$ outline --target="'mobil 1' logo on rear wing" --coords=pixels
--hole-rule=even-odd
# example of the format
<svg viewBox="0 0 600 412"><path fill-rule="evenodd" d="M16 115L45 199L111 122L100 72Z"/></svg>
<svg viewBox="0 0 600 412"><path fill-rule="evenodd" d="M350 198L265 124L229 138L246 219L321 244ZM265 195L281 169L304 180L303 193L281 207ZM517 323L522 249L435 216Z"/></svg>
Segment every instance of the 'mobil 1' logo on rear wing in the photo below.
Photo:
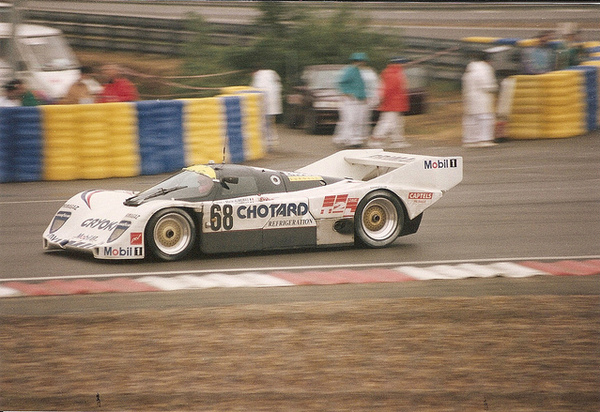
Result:
<svg viewBox="0 0 600 412"><path fill-rule="evenodd" d="M424 160L424 169L426 170L433 169L437 169L456 168L458 164L458 159L455 158L451 159L428 160Z"/></svg>

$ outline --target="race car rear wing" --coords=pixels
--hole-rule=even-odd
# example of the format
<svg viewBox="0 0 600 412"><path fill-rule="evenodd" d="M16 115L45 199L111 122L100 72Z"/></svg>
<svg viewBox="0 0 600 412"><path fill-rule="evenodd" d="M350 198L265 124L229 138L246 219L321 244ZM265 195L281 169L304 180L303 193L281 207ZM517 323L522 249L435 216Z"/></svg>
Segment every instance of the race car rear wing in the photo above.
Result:
<svg viewBox="0 0 600 412"><path fill-rule="evenodd" d="M437 157L387 152L382 149L359 149L355 150L343 150L295 171L299 173L312 174L342 178L349 178L357 180L372 180L380 183L401 184L416 188L446 191L460 183L463 177L463 162L462 157Z"/></svg>

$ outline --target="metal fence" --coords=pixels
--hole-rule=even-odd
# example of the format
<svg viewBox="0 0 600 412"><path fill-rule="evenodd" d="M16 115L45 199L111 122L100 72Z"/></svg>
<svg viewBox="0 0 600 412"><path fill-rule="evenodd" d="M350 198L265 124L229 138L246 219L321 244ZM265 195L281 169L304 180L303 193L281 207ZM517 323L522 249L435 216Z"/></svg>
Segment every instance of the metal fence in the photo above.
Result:
<svg viewBox="0 0 600 412"><path fill-rule="evenodd" d="M177 19L137 17L29 10L24 15L25 22L50 26L61 29L73 47L114 51L151 53L178 56L184 54L184 45L195 36L195 32L189 28L186 20ZM423 62L422 66L428 69L430 77L454 80L459 79L466 65L465 45L461 45L461 41L412 37L403 37L405 48L402 52L408 58L413 60L426 58L444 50L455 48L460 45L459 49L432 58ZM226 46L248 44L258 37L258 33L254 25L244 24L218 23L211 22L208 37L210 44Z"/></svg>

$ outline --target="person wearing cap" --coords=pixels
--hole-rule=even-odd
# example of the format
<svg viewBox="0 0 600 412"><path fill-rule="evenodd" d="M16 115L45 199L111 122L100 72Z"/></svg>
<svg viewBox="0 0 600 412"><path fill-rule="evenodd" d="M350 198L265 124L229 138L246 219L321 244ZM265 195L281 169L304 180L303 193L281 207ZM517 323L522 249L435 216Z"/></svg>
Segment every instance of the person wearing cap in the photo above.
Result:
<svg viewBox="0 0 600 412"><path fill-rule="evenodd" d="M380 103L378 108L380 115L377 124L373 130L373 134L368 144L369 147L378 148L382 148L386 146L386 140L390 137L391 141L387 147L393 149L398 149L410 146L406 141L404 135L404 122L403 113L408 111L410 107L409 97L407 90L407 81L402 66L408 60L401 58L392 58L381 74Z"/></svg>
<svg viewBox="0 0 600 412"><path fill-rule="evenodd" d="M367 96L365 82L361 75L360 69L366 61L367 57L365 53L353 53L350 57L351 64L347 65L342 71L341 76L338 82L338 86L343 96L340 103L339 114L339 119L335 129L333 141L336 145L340 145L346 147L361 147L365 139L364 132L364 121L366 117L364 113L367 109Z"/></svg>
<svg viewBox="0 0 600 412"><path fill-rule="evenodd" d="M463 114L463 135L462 142L464 147L481 147L494 146L495 115L494 106L495 93L498 88L493 67L489 64L490 57L488 53L482 51L477 53L475 61L471 61L467 66L462 78Z"/></svg>

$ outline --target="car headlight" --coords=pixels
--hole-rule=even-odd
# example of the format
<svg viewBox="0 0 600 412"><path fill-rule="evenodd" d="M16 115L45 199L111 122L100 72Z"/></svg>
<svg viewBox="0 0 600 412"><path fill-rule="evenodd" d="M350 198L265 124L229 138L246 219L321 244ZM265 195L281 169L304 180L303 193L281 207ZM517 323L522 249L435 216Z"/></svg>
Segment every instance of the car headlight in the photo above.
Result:
<svg viewBox="0 0 600 412"><path fill-rule="evenodd" d="M131 221L123 220L121 220L111 234L107 242L108 243L112 242L116 240L120 237L129 229L131 225Z"/></svg>
<svg viewBox="0 0 600 412"><path fill-rule="evenodd" d="M60 211L58 212L57 212L51 224L50 228L49 233L53 233L60 229L66 222L71 216L71 212L65 211Z"/></svg>

